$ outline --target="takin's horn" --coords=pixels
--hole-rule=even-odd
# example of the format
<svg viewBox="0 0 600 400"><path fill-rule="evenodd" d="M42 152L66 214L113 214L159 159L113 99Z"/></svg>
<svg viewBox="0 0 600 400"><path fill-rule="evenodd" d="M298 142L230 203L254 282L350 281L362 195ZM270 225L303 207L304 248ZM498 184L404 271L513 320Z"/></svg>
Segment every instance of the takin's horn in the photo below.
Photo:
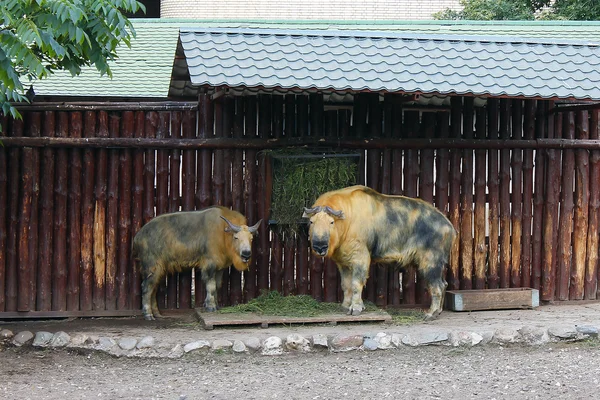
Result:
<svg viewBox="0 0 600 400"><path fill-rule="evenodd" d="M240 226L236 225L231 222L226 218L224 216L220 216L228 225L230 230L236 233L240 232L242 228ZM227 232L227 227L226 230Z"/></svg>
<svg viewBox="0 0 600 400"><path fill-rule="evenodd" d="M334 210L328 206L325 206L325 211L330 215L336 217L340 219L344 219L345 218L344 213L342 210Z"/></svg>
<svg viewBox="0 0 600 400"><path fill-rule="evenodd" d="M248 228L248 231L253 234L256 232L260 225L262 221L262 219L261 219L254 225Z"/></svg>
<svg viewBox="0 0 600 400"><path fill-rule="evenodd" d="M304 210L304 212L302 218L309 218L310 216L322 211L323 211L323 207L321 206L315 206L317 207L310 208L310 209L305 207Z"/></svg>

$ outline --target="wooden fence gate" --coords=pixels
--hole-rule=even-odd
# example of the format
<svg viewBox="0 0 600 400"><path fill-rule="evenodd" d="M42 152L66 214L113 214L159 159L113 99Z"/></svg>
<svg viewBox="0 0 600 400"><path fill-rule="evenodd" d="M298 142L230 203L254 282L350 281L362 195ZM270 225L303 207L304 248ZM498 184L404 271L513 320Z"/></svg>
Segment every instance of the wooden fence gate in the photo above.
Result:
<svg viewBox="0 0 600 400"><path fill-rule="evenodd" d="M325 107L321 94L293 95L225 96L213 101L209 95L201 95L197 103L146 103L44 104L22 107L23 121L4 118L0 151L0 318L31 316L120 315L140 312L141 278L130 257L132 237L150 218L168 212L199 209L216 203L242 211L253 225L258 219L269 220L272 189L272 166L263 150L297 145L325 151L347 149L361 154L359 182L386 193L421 197L446 213L459 232L447 272L449 289L528 287L539 288L542 301L592 299L598 297L598 214L600 203L599 110L574 107L555 108L553 102L515 99L488 99L485 107L475 107L473 98L453 97L449 107L427 108L407 107L400 95L356 94L353 107ZM306 234L284 236L267 223L261 225L250 270L242 274L231 268L218 295L222 305L246 302L266 290L276 290L286 294L308 294L322 301L340 301L342 297L337 269L333 263L310 255ZM379 306L428 303L423 286L412 268L403 274L385 266L373 265L364 296ZM182 273L168 278L158 294L160 308L188 308L202 305L206 293L198 275Z"/></svg>

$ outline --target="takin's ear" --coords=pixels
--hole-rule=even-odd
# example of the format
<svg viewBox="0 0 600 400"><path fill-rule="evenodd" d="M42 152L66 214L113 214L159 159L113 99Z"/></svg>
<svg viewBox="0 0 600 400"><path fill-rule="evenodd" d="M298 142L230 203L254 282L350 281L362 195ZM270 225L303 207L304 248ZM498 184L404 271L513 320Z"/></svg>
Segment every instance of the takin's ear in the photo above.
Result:
<svg viewBox="0 0 600 400"><path fill-rule="evenodd" d="M310 218L310 215L305 212L303 212L302 218Z"/></svg>

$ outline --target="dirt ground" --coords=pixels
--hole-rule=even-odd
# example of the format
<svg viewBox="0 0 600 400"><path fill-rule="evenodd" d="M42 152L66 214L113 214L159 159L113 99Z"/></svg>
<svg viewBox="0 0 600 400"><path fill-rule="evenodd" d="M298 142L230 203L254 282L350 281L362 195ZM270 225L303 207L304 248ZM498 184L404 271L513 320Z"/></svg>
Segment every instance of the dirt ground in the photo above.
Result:
<svg viewBox="0 0 600 400"><path fill-rule="evenodd" d="M0 399L172 399L176 400L201 399L421 399L542 399L553 398L586 399L594 398L600 390L600 345L596 341L565 344L555 344L538 347L509 347L489 346L469 349L440 347L405 348L392 351L305 354L290 354L273 357L210 353L189 355L179 360L151 359L117 359L100 353L86 354L73 354L66 351L46 351L7 349L0 353Z"/></svg>

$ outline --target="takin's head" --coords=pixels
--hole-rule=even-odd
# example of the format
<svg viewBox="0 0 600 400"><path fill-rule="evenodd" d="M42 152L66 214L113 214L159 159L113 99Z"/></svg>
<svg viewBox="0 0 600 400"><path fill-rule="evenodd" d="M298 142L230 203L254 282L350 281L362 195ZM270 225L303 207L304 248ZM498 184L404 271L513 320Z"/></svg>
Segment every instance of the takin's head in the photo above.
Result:
<svg viewBox="0 0 600 400"><path fill-rule="evenodd" d="M246 225L236 225L223 216L220 217L228 224L225 228L225 232L232 234L232 242L235 254L238 254L244 264L249 264L252 254L252 243L253 237L256 233L262 221L261 219L254 225L250 227ZM233 266L237 266L235 262Z"/></svg>
<svg viewBox="0 0 600 400"><path fill-rule="evenodd" d="M333 251L337 245L337 233L335 229L335 224L336 220L345 218L343 211L333 209L328 206L315 206L314 208L304 208L303 218L309 218L309 240L312 250L318 255L323 257L328 255L330 251Z"/></svg>

